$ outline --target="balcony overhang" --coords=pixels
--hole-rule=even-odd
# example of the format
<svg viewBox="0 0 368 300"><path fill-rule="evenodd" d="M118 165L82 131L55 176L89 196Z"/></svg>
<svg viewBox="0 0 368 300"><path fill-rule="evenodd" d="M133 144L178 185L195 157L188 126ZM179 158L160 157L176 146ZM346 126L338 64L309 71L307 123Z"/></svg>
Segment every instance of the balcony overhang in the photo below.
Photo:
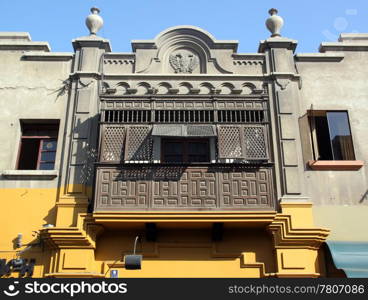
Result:
<svg viewBox="0 0 368 300"><path fill-rule="evenodd" d="M210 225L213 223L223 223L228 227L235 227L239 226L244 227L261 227L266 226L273 222L277 214L277 211L221 211L217 212L211 211L157 211L153 212L137 211L120 212L103 211L93 213L92 218L95 224L103 225L105 228L112 227L126 227L123 225L134 224L138 226L145 223L156 223L162 226L166 226L170 227L175 224L182 226L186 226L189 224L195 224L197 227Z"/></svg>

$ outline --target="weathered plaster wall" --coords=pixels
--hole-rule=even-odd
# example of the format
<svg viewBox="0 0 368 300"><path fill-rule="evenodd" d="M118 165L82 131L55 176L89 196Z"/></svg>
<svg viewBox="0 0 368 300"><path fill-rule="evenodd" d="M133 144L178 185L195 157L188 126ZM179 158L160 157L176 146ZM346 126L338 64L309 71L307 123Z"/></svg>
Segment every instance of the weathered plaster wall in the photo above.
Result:
<svg viewBox="0 0 368 300"><path fill-rule="evenodd" d="M310 109L313 103L313 110L346 110L348 112L356 158L358 160L368 161L368 141L367 130L368 126L367 111L368 87L366 79L368 75L368 53L356 52L345 52L345 57L341 62L325 63L319 63L311 62L298 64L298 69L302 77L303 85L301 91L300 118ZM353 205L368 205L368 199L366 193L368 189L368 169L363 167L357 171L319 171L305 170L305 181L310 195L316 205L331 204L340 205L344 204Z"/></svg>
<svg viewBox="0 0 368 300"><path fill-rule="evenodd" d="M68 101L68 94L64 81L69 78L71 60L30 60L24 58L25 53L29 54L29 52L19 51L2 51L0 46L0 105L2 109L0 124L1 129L0 134L0 140L3 141L0 145L0 174L4 170L15 170L16 168L21 132L20 119L54 119L60 122L55 170L59 169L63 143L65 115ZM9 180L1 177L0 183L0 187L7 188L20 187L56 187L57 179L42 182Z"/></svg>
<svg viewBox="0 0 368 300"><path fill-rule="evenodd" d="M54 224L56 212L55 205L57 197L59 176L58 171L63 150L64 128L65 117L68 100L68 93L63 82L68 79L71 66L72 54L64 53L50 53L47 43L32 42L28 34L6 33L1 33L0 56L0 105L1 109L0 130L0 224L2 238L0 242L0 258L10 259L15 258L15 251L22 250L14 247L14 240L21 232L23 245L37 242L37 236L32 232L41 229L43 224ZM52 176L42 177L42 171L18 171L17 176L15 174L21 136L21 119L48 119L59 120L59 130L58 143L55 166ZM35 276L42 276L44 266L48 264L47 253L37 246L23 253L22 258L36 258ZM26 177L25 173L34 173Z"/></svg>
<svg viewBox="0 0 368 300"><path fill-rule="evenodd" d="M304 176L307 192L314 204L314 211L316 224L332 229L330 239L339 240L368 240L363 228L367 226L366 216L368 212L368 170L366 166L368 159L368 137L367 133L368 123L367 115L368 87L367 83L368 69L368 52L356 47L355 51L327 51L325 55L339 55L344 57L341 61L305 61L297 62L297 67L302 79L302 83L300 107L300 118L313 106L313 110L342 110L348 112L356 159L364 161L364 166L358 171L314 171L305 167ZM348 43L352 48L356 42L352 41ZM363 43L367 45L367 41L363 39Z"/></svg>

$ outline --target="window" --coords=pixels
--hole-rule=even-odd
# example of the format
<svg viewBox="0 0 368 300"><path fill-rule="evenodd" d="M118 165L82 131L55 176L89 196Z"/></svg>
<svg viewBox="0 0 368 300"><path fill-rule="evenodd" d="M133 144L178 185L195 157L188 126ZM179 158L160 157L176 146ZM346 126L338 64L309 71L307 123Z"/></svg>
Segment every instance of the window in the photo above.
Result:
<svg viewBox="0 0 368 300"><path fill-rule="evenodd" d="M57 144L58 124L21 123L22 134L17 168L20 170L53 170L54 168Z"/></svg>
<svg viewBox="0 0 368 300"><path fill-rule="evenodd" d="M210 158L209 139L162 139L162 161L165 163L177 163L200 162L210 162Z"/></svg>
<svg viewBox="0 0 368 300"><path fill-rule="evenodd" d="M310 119L312 131L312 138L315 160L353 160L355 159L352 139L348 117L348 113L343 111L310 111Z"/></svg>

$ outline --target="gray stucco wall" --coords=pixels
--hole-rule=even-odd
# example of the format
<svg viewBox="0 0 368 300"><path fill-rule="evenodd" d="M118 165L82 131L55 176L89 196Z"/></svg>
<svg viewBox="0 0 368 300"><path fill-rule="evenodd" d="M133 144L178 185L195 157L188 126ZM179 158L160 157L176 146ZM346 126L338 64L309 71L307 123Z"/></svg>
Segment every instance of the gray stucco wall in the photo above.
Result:
<svg viewBox="0 0 368 300"><path fill-rule="evenodd" d="M368 121L367 116L368 86L367 82L368 74L368 40L366 34L354 35L344 34L337 43L322 43L320 50L325 53L318 54L319 58L315 58L316 55L303 54L296 57L298 70L302 79L301 100L299 104L301 117L313 106L313 110L342 110L348 112L356 160L364 161L363 167L355 171L316 171L305 168L304 177L307 192L314 204L314 216L316 224L331 229L329 239L334 240L364 241L368 239L365 228L367 228L368 202L368 170L366 166L368 159ZM341 61L332 61L323 57L341 56Z"/></svg>
<svg viewBox="0 0 368 300"><path fill-rule="evenodd" d="M368 123L367 115L368 87L367 81L368 75L368 52L349 52L345 51L343 60L339 62L301 62L296 65L302 78L302 83L300 107L300 118L310 109L313 103L313 110L343 110L348 112L356 159L368 162L368 137L367 133ZM311 197L315 205L324 205L328 204L339 205L368 205L368 196L365 195L368 189L368 170L364 165L360 170L354 171L321 171L305 170L304 175L307 192Z"/></svg>
<svg viewBox="0 0 368 300"><path fill-rule="evenodd" d="M45 180L39 180L34 176L23 176L25 172L18 172L21 176L16 180L4 177L3 173L12 174L11 170L16 169L21 133L20 120L24 119L28 120L33 119L39 120L46 119L54 119L60 122L55 170L59 169L64 133L64 121L68 98L68 90L63 94L64 81L69 78L72 57L71 53L50 53L47 44L32 42L28 34L19 34L1 33L0 56L0 105L2 109L0 121L0 171L1 175L0 182L0 188L31 187L44 188L57 186L57 178Z"/></svg>

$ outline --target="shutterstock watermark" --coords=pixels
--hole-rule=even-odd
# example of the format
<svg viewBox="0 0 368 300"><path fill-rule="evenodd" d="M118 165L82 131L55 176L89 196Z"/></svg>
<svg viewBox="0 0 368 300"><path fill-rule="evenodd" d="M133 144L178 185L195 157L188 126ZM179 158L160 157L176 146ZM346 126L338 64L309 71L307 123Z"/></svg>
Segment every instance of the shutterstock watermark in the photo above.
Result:
<svg viewBox="0 0 368 300"><path fill-rule="evenodd" d="M314 284L306 285L286 285L281 283L279 284L260 284L238 285L234 285L228 286L228 294L233 294L262 295L289 295L293 294L295 295L299 294L316 295L331 295L329 294L338 295L362 295L367 292L366 288L364 284L351 284L347 283L339 284L324 284L316 282Z"/></svg>
<svg viewBox="0 0 368 300"><path fill-rule="evenodd" d="M41 283L36 281L25 283L22 291L21 291L19 286L17 286L19 282L15 281L14 283L9 285L7 289L2 292L7 296L12 297L17 296L21 292L25 294L31 294L35 295L40 294L53 295L60 295L58 294L67 295L71 297L76 296L80 294L124 294L128 292L128 288L126 283L103 282L85 282L85 281L69 283L67 282L63 283L57 282L52 283L44 282Z"/></svg>
<svg viewBox="0 0 368 300"><path fill-rule="evenodd" d="M350 19L354 16L358 15L358 10L354 8L350 8L352 9L347 9L345 10L345 14L346 15L337 17L334 19L333 26L334 30L332 31L329 29L325 29L321 32L325 37L326 38L331 41L335 41L338 39L338 35L342 32L346 31L350 31L352 33L357 33L359 32L355 29L351 28L351 26Z"/></svg>

